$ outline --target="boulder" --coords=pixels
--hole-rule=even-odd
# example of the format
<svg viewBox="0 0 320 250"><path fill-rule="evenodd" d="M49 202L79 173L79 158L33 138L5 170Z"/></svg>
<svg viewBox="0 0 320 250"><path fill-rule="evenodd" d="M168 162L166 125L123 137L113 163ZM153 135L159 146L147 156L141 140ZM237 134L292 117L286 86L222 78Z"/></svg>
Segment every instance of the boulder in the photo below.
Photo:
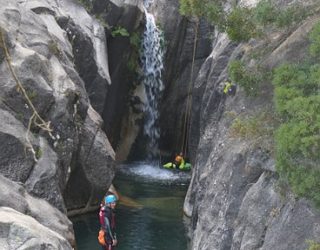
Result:
<svg viewBox="0 0 320 250"><path fill-rule="evenodd" d="M104 121L104 129L113 147L118 151L119 145L127 144L119 149L119 154L123 155L120 160L126 160L128 153L123 152L129 151L132 146L132 142L137 137L136 129L131 127L127 130L127 120L136 121L135 114L132 114L131 109L134 108L131 101L136 95L137 89L142 87L139 78L139 53L140 49L139 45L145 23L144 18L143 1L132 0L124 1L119 1L115 0L105 1L98 0L97 2L107 2L106 7L98 12L107 25L107 37L108 49L109 67L112 84L108 88L107 97L102 117ZM125 30L129 35L116 34L120 29ZM134 139L127 142L127 137L131 137ZM128 147L129 150L123 149Z"/></svg>
<svg viewBox="0 0 320 250"><path fill-rule="evenodd" d="M64 249L59 247L64 246L68 249L75 245L75 241L72 224L67 217L67 216L42 199L29 195L24 187L0 175L0 190L2 194L0 198L1 210L0 223L2 228L0 237L3 249L17 249L22 242L14 242L15 237L23 239L22 243L30 240L33 242L35 249L43 244L54 244L55 249ZM39 238L38 242L28 238ZM16 228L12 231L10 225ZM45 238L51 239L46 242ZM41 229L41 233L37 231ZM25 249L30 249L26 247Z"/></svg>
<svg viewBox="0 0 320 250"><path fill-rule="evenodd" d="M65 192L65 196L66 204L69 210L75 210L69 212L70 215L77 213L77 209L83 213L97 208L101 201L101 197L103 197L107 189L111 185L115 170L115 166L114 162L115 154L106 136L101 127L102 123L101 117L91 108L89 108L87 117L81 132L80 141L80 149L77 162L76 163L76 168L71 172L70 179Z"/></svg>
<svg viewBox="0 0 320 250"><path fill-rule="evenodd" d="M52 1L8 1L2 0L0 10L1 42L0 72L3 76L0 94L1 99L0 110L0 115L4 122L0 126L0 136L2 141L0 157L0 173L11 180L23 183L29 193L46 200L52 205L65 213L69 208L65 204L65 198L72 194L65 195L66 186L70 185L70 177L77 168L80 161L82 145L89 145L91 141L91 136L83 136L82 131L86 131L88 124L87 120L88 109L92 110L91 103L99 112L99 105L104 106L104 100L106 93L106 86L110 80L106 52L106 41L103 27L99 22L90 16L80 4L73 0L60 2ZM105 179L97 181L91 177L84 187L93 186L97 192L95 199L108 188L114 175L113 156L113 149L104 159ZM89 53L85 56L91 66L86 65L86 61L77 61L77 53L74 41L75 37L86 41L78 52ZM90 172L92 176L100 176L101 170L93 160L90 164ZM103 131L99 130L94 139L105 145L108 140ZM94 99L90 99L87 92L91 95L87 80L97 91ZM93 148L96 154L106 154L106 150L95 144ZM86 79L86 71L78 73L83 67L89 68L92 79ZM87 207L88 200L84 197L77 206ZM72 32L69 27L75 27ZM101 126L100 120L97 126ZM100 79L95 82L93 79Z"/></svg>
<svg viewBox="0 0 320 250"><path fill-rule="evenodd" d="M43 226L31 217L18 212L13 209L5 207L0 207L0 227L2 235L0 242L2 249L42 249L50 249L52 250L57 249L62 250L73 249L69 243L62 236L48 228Z"/></svg>

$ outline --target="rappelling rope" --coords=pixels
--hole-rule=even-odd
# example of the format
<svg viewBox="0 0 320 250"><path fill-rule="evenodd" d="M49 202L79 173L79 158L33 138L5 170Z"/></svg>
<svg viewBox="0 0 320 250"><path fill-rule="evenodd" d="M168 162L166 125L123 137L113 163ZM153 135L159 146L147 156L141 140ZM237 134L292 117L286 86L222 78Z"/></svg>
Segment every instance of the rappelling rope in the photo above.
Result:
<svg viewBox="0 0 320 250"><path fill-rule="evenodd" d="M182 146L181 151L185 157L187 151L187 146L189 138L189 132L191 123L190 122L190 118L192 103L192 97L193 79L194 69L195 57L197 45L198 28L199 24L199 20L197 19L195 23L195 34L194 38L193 55L192 59L191 72L189 86L187 94L187 100L185 116L183 127L182 140Z"/></svg>

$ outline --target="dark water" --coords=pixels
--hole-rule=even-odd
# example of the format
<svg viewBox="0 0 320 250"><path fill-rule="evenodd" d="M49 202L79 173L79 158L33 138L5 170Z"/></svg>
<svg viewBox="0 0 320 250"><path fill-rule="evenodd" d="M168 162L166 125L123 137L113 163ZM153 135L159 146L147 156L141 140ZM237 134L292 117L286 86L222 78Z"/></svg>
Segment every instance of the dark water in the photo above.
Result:
<svg viewBox="0 0 320 250"><path fill-rule="evenodd" d="M152 170L144 170L144 174L148 173L147 176L139 174L140 168L139 166L136 171L125 171L117 174L114 184L117 189L124 198L117 206L116 213L118 243L117 250L130 250L134 249L145 250L187 250L188 248L186 233L182 209L184 197L187 190L187 183L179 182L182 178L177 179L175 173L173 177L171 172L162 172L155 168L156 174ZM78 250L89 250L102 249L97 242L97 235L99 228L97 213L72 218L78 246Z"/></svg>

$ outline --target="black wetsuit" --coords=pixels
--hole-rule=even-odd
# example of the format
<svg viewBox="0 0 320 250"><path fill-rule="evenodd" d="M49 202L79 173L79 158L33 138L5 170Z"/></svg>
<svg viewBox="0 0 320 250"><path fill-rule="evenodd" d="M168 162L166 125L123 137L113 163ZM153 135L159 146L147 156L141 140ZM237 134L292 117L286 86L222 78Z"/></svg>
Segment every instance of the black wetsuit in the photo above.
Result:
<svg viewBox="0 0 320 250"><path fill-rule="evenodd" d="M105 206L105 213L104 217L105 221L104 225L105 235L105 241L107 245L104 249L109 250L115 249L114 248L112 245L112 240L116 239L115 226L115 215L114 211L110 208L111 207Z"/></svg>

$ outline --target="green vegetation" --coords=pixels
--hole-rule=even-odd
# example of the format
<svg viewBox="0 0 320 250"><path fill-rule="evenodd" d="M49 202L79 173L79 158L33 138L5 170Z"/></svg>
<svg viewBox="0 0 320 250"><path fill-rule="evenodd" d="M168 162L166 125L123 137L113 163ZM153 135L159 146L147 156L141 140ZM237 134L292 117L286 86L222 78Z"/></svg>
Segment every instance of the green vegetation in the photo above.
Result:
<svg viewBox="0 0 320 250"><path fill-rule="evenodd" d="M38 159L38 161L41 157L43 153L40 147L36 149L35 154L36 159Z"/></svg>
<svg viewBox="0 0 320 250"><path fill-rule="evenodd" d="M278 10L276 13L277 17L275 21L275 23L276 27L281 28L288 27L292 25L300 22L306 18L307 17L307 13L306 9L302 6L298 4L296 4L289 7L282 11Z"/></svg>
<svg viewBox="0 0 320 250"><path fill-rule="evenodd" d="M132 72L137 73L139 70L139 55L141 44L141 36L139 33L135 32L131 34L129 40L130 38L131 53L129 57L127 65L129 70Z"/></svg>
<svg viewBox="0 0 320 250"><path fill-rule="evenodd" d="M246 41L248 41L251 37L255 37L257 33L257 28L253 18L252 17L252 10L248 8L240 7L235 7L228 16L227 18L226 27L226 31L230 39L237 42Z"/></svg>
<svg viewBox="0 0 320 250"><path fill-rule="evenodd" d="M26 90L27 95L30 100L33 101L34 101L37 96L37 92L34 90Z"/></svg>
<svg viewBox="0 0 320 250"><path fill-rule="evenodd" d="M290 64L284 64L275 69L273 80L275 88L275 104L276 110L282 119L282 123L276 132L276 163L279 174L287 179L292 189L297 195L306 197L312 199L316 205L320 206L320 184L319 180L320 176L320 82L320 64L315 64L308 63L296 65ZM317 55L317 49L311 50L320 46L320 22L314 28L310 35L311 43L310 50L313 55Z"/></svg>
<svg viewBox="0 0 320 250"><path fill-rule="evenodd" d="M254 15L254 19L261 25L265 26L276 22L277 14L277 10L274 4L270 3L272 2L267 0L261 0L257 5L255 9Z"/></svg>
<svg viewBox="0 0 320 250"><path fill-rule="evenodd" d="M232 137L240 137L246 139L250 138L251 139L256 140L259 138L267 136L267 137L272 138L273 134L275 121L276 121L272 114L271 114L267 112L262 112L262 113L250 116L251 117L244 117L242 118L238 117L234 119L231 128L230 132ZM267 149L271 150L271 148Z"/></svg>
<svg viewBox="0 0 320 250"><path fill-rule="evenodd" d="M246 68L245 64L239 60L234 60L229 63L228 68L228 74L231 80L241 86L245 91L247 95L254 96L258 94L258 89L259 91L260 83L268 76L264 74L263 74L261 70L257 68L253 69L250 69Z"/></svg>
<svg viewBox="0 0 320 250"><path fill-rule="evenodd" d="M130 39L130 43L132 47L133 45L133 48L138 49L141 47L141 35L139 33L135 32L131 34Z"/></svg>
<svg viewBox="0 0 320 250"><path fill-rule="evenodd" d="M233 4L231 10L225 11L223 7L225 1L219 0L180 0L180 12L182 15L208 19L206 20L215 25L220 30L226 32L231 40L238 42L247 41L251 38L259 36L262 34L262 29L266 26L271 25L280 28L290 27L290 26L299 22L305 19L307 15L306 9L299 4L295 4L283 9L277 6L270 0L263 0L259 2L255 8L240 7Z"/></svg>
<svg viewBox="0 0 320 250"><path fill-rule="evenodd" d="M226 24L226 14L223 8L223 5L224 1L220 0L180 0L180 14L187 16L197 17L201 18L204 17L210 22L216 25L221 30L225 30Z"/></svg>
<svg viewBox="0 0 320 250"><path fill-rule="evenodd" d="M311 55L312 56L318 58L320 57L320 24L316 24L310 33L310 39L311 43L309 47L309 51Z"/></svg>
<svg viewBox="0 0 320 250"><path fill-rule="evenodd" d="M114 28L113 29L111 33L112 36L114 37L118 36L125 37L129 37L130 35L128 31L125 28L118 26Z"/></svg>
<svg viewBox="0 0 320 250"><path fill-rule="evenodd" d="M278 28L288 27L303 20L307 17L307 12L305 8L299 4L295 4L288 7L284 9L280 9L270 0L263 0L259 2L254 10L254 19L258 24L262 26L273 25Z"/></svg>
<svg viewBox="0 0 320 250"><path fill-rule="evenodd" d="M308 249L309 250L320 250L320 243L318 242L316 242L312 240L308 240L307 242L309 246Z"/></svg>
<svg viewBox="0 0 320 250"><path fill-rule="evenodd" d="M48 43L48 49L51 54L54 55L59 58L60 57L62 53L57 42L53 40L50 40Z"/></svg>

